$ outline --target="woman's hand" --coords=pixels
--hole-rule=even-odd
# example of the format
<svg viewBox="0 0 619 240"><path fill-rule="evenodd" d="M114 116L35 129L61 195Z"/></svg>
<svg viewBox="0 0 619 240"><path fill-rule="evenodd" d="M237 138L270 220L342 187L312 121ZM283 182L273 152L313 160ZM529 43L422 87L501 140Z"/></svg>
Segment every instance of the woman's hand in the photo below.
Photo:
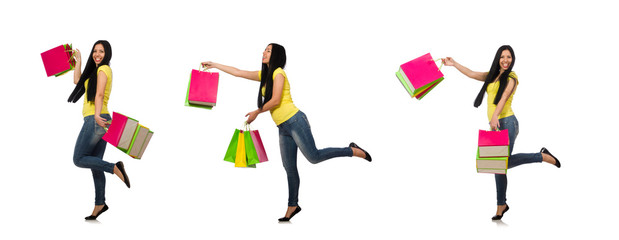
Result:
<svg viewBox="0 0 619 240"><path fill-rule="evenodd" d="M490 124L491 131L492 130L499 130L500 126L498 119L496 116L493 116L489 124Z"/></svg>
<svg viewBox="0 0 619 240"><path fill-rule="evenodd" d="M205 61L207 62L202 62L202 67L205 67L207 70L213 68L218 68L215 65L217 64L211 61Z"/></svg>
<svg viewBox="0 0 619 240"><path fill-rule="evenodd" d="M80 53L79 49L73 49L75 50L71 50L73 58L75 59L76 63L76 67L79 66L81 67L81 51Z"/></svg>
<svg viewBox="0 0 619 240"><path fill-rule="evenodd" d="M454 58L448 57L441 59L444 65L449 66L454 66L456 62L454 62L456 61L452 59Z"/></svg>
<svg viewBox="0 0 619 240"><path fill-rule="evenodd" d="M98 125L102 127L102 128L106 128L106 125L107 119L103 118L98 115L95 115L95 120L97 124Z"/></svg>
<svg viewBox="0 0 619 240"><path fill-rule="evenodd" d="M76 59L75 60L74 77L74 84L76 84L78 83L82 73L81 70L81 52L77 48L73 50L71 50L72 54L72 58Z"/></svg>
<svg viewBox="0 0 619 240"><path fill-rule="evenodd" d="M248 113L244 116L248 117L246 121L249 124L255 120L260 113L260 110L258 109L256 110Z"/></svg>

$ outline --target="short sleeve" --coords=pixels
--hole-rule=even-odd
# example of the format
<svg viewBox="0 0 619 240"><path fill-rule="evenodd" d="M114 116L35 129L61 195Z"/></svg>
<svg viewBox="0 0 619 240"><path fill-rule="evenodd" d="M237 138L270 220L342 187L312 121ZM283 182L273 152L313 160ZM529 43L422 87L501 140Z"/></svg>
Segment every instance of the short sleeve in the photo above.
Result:
<svg viewBox="0 0 619 240"><path fill-rule="evenodd" d="M282 74L284 77L285 79L286 77L286 75L283 69L282 68L278 68L274 71L273 75L273 79L275 79L275 78L278 74Z"/></svg>
<svg viewBox="0 0 619 240"><path fill-rule="evenodd" d="M109 80L112 76L112 72L111 68L107 65L103 65L99 67L97 71L97 74L102 71L107 75L107 76Z"/></svg>
<svg viewBox="0 0 619 240"><path fill-rule="evenodd" d="M517 74L514 72L510 72L509 77L510 78L514 79L516 81L516 85L519 83Z"/></svg>
<svg viewBox="0 0 619 240"><path fill-rule="evenodd" d="M517 80L518 80L518 77L515 72L510 72L509 77L514 79Z"/></svg>

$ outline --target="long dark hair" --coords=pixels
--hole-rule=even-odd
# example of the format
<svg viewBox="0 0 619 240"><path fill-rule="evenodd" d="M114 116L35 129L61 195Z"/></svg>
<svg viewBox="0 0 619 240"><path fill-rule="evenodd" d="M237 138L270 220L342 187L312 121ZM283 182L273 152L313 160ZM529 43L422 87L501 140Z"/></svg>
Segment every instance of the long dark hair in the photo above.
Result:
<svg viewBox="0 0 619 240"><path fill-rule="evenodd" d="M80 78L73 91L68 99L68 102L77 102L82 96L85 92L85 88L84 84L87 79L90 79L88 85L88 90L86 94L87 101L93 102L95 98L97 86L97 67L92 56L94 52L94 49L97 44L102 44L104 49L105 55L99 66L108 65L111 59L112 55L112 50L111 46L109 42L105 40L98 40L93 46L85 67Z"/></svg>
<svg viewBox="0 0 619 240"><path fill-rule="evenodd" d="M508 45L502 45L497 51L495 56L491 67L485 79L484 84L474 102L474 107L480 106L484 96L487 86L495 80L499 76L499 87L497 94L495 97L494 102L495 106L499 102L507 85L508 78L515 63L516 58L513 49ZM509 51L512 57L512 61L508 69L503 72L500 76L500 59L502 52L507 49Z"/></svg>
<svg viewBox="0 0 619 240"><path fill-rule="evenodd" d="M268 45L272 45L271 55L268 65L264 63L262 64L261 77L260 87L258 92L258 96L257 105L261 110L265 103L269 101L272 97L273 89L273 72L278 68L284 69L286 62L286 57L285 48L277 43L272 43ZM262 87L266 85L264 97L262 95Z"/></svg>

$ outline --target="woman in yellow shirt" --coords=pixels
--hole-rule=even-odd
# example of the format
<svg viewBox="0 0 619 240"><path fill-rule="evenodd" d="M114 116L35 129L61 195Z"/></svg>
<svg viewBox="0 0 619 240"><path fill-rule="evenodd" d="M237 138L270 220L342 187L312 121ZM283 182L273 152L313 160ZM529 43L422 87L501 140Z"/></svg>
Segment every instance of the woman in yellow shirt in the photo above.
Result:
<svg viewBox="0 0 619 240"><path fill-rule="evenodd" d="M519 132L518 122L512 110L511 105L512 99L518 84L518 77L512 70L515 60L514 50L508 45L504 45L498 49L489 72L475 72L457 63L453 58L449 57L443 59L443 63L447 66L453 66L466 76L484 83L474 103L475 108L482 104L484 93L488 93L487 103L488 107L487 114L491 130L501 130L508 129L510 142L509 150L510 154L507 168L511 168L523 164L543 161L554 165L559 168L561 164L546 148L542 148L539 153L527 153L511 154L517 136ZM492 217L492 220L500 220L509 207L506 203L507 175L501 174L495 174L495 178L497 193L497 208L496 215Z"/></svg>
<svg viewBox="0 0 619 240"><path fill-rule="evenodd" d="M258 90L257 109L246 114L247 122L252 123L260 113L270 111L272 117L279 130L280 149L283 165L287 173L289 193L288 206L285 216L278 221L288 221L301 210L298 204L299 175L297 169L297 149L299 149L310 162L315 164L334 157L355 156L371 161L370 155L354 143L350 143L349 147L341 148L331 148L317 149L314 140L309 123L305 114L294 105L291 97L288 79L283 69L286 63L286 56L284 47L278 44L272 43L267 46L263 53L261 71L246 71L209 61L201 63L208 68L216 68L234 76L261 82Z"/></svg>
<svg viewBox="0 0 619 240"><path fill-rule="evenodd" d="M84 122L75 146L73 160L75 165L81 168L87 168L91 169L94 181L95 189L95 206L91 215L84 218L87 220L94 220L102 213L109 209L105 202L105 189L106 179L103 172L107 172L116 175L130 188L129 179L124 169L123 163L119 161L115 164L107 162L102 159L106 148L106 142L100 138L105 134L106 121L111 119L107 106L112 84L112 72L109 65L112 55L111 45L106 40L100 40L95 43L86 64L83 75L81 71L81 54L78 49L74 50L74 55L76 59L76 64L74 72L74 83L77 85L67 101L75 103L85 94L82 113L84 118Z"/></svg>

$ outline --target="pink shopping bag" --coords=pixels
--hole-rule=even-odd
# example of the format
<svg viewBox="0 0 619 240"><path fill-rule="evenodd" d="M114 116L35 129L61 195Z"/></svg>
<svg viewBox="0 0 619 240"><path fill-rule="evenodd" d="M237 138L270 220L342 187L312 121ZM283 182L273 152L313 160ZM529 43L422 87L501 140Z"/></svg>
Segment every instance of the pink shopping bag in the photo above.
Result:
<svg viewBox="0 0 619 240"><path fill-rule="evenodd" d="M510 150L509 147L509 134L507 129L500 131L489 131L479 130L478 147L478 157L484 158L505 157L509 157Z"/></svg>
<svg viewBox="0 0 619 240"><path fill-rule="evenodd" d="M411 96L420 99L424 96L443 80L444 76L429 53L428 53L401 65L396 75L402 83Z"/></svg>
<svg viewBox="0 0 619 240"><path fill-rule="evenodd" d="M116 145L117 147L119 142L126 124L128 120L128 117L124 115L120 114L116 112L113 112L112 122L108 129L108 131L103 135L102 139L107 142L116 147Z"/></svg>
<svg viewBox="0 0 619 240"><path fill-rule="evenodd" d="M194 105L199 105L203 106L212 107L216 105L217 100L217 96L219 73L215 72L208 72L192 69L189 87L186 102L189 106Z"/></svg>
<svg viewBox="0 0 619 240"><path fill-rule="evenodd" d="M255 149L257 153L258 157L260 163L268 161L268 158L262 141L259 133L258 130L252 130L251 132L250 130L251 137L254 144Z"/></svg>
<svg viewBox="0 0 619 240"><path fill-rule="evenodd" d="M71 70L75 67L75 60L71 58L72 54L72 49L70 44L64 44L41 53L41 57L48 77L53 75L55 76L59 76Z"/></svg>
<svg viewBox="0 0 619 240"><path fill-rule="evenodd" d="M509 144L509 134L507 129L499 131L491 131L479 130L478 146L480 147L489 146L508 146Z"/></svg>

